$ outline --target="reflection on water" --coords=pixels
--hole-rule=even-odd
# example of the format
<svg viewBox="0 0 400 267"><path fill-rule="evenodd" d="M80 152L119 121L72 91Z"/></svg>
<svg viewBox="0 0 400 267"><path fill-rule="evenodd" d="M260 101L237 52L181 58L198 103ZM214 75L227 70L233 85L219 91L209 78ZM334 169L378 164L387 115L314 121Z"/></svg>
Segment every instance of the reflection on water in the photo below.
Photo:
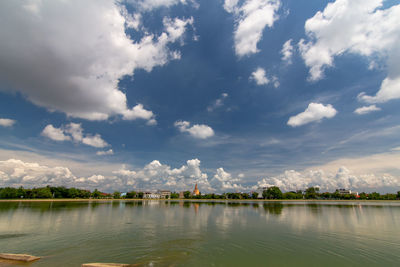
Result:
<svg viewBox="0 0 400 267"><path fill-rule="evenodd" d="M135 263L141 266L268 266L319 266L322 261L325 266L374 266L379 265L396 266L400 259L400 202L293 202L163 201L144 200L142 201L80 202L0 202L0 248L9 253L26 253L45 257L30 266L78 266L85 262L116 262Z"/></svg>

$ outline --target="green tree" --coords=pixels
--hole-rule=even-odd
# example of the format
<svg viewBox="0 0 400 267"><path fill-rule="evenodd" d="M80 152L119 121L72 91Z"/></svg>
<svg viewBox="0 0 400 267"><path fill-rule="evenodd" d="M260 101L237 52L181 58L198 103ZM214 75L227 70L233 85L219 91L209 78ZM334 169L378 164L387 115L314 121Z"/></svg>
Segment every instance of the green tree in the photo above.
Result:
<svg viewBox="0 0 400 267"><path fill-rule="evenodd" d="M69 188L68 191L67 196L70 198L77 198L79 195L79 191L75 188Z"/></svg>
<svg viewBox="0 0 400 267"><path fill-rule="evenodd" d="M179 193L174 192L172 193L171 194L171 199L175 199L179 198Z"/></svg>
<svg viewBox="0 0 400 267"><path fill-rule="evenodd" d="M92 194L92 197L95 198L99 198L101 196L101 192L96 189L95 189Z"/></svg>
<svg viewBox="0 0 400 267"><path fill-rule="evenodd" d="M368 199L375 200L379 200L381 198L380 194L376 192L371 192L373 193L369 194Z"/></svg>
<svg viewBox="0 0 400 267"><path fill-rule="evenodd" d="M362 200L366 200L368 196L365 192L363 192L359 194L359 199Z"/></svg>
<svg viewBox="0 0 400 267"><path fill-rule="evenodd" d="M2 188L0 192L0 198L5 199L12 199L17 198L17 190L15 188L7 187L6 188Z"/></svg>
<svg viewBox="0 0 400 267"><path fill-rule="evenodd" d="M23 198L27 197L25 195L25 191L23 187L21 185L17 190L16 195L17 193L17 198Z"/></svg>
<svg viewBox="0 0 400 267"><path fill-rule="evenodd" d="M113 198L116 199L120 199L121 197L121 193L119 191L115 191L113 194Z"/></svg>
<svg viewBox="0 0 400 267"><path fill-rule="evenodd" d="M32 190L33 192L33 197L36 198L52 198L52 196L53 196L51 192L50 187L45 187L43 188L37 188Z"/></svg>
<svg viewBox="0 0 400 267"><path fill-rule="evenodd" d="M398 191L397 194L397 199L400 199L400 191Z"/></svg>
<svg viewBox="0 0 400 267"><path fill-rule="evenodd" d="M190 191L184 191L184 198L188 199L192 196L191 195Z"/></svg>
<svg viewBox="0 0 400 267"><path fill-rule="evenodd" d="M282 199L283 197L283 195L280 189L276 186L271 186L273 187L270 187L266 190L263 191L263 198L268 199Z"/></svg>
<svg viewBox="0 0 400 267"><path fill-rule="evenodd" d="M242 193L241 196L242 199L250 199L250 195L247 193Z"/></svg>
<svg viewBox="0 0 400 267"><path fill-rule="evenodd" d="M252 197L251 195L252 199L257 199L258 197L258 192L252 192Z"/></svg>
<svg viewBox="0 0 400 267"><path fill-rule="evenodd" d="M319 188L317 187L310 187L306 189L305 196L306 199L316 199L319 195Z"/></svg>
<svg viewBox="0 0 400 267"><path fill-rule="evenodd" d="M134 191L130 191L132 192L128 192L126 196L126 198L132 199L133 198L137 198L137 193Z"/></svg>
<svg viewBox="0 0 400 267"><path fill-rule="evenodd" d="M91 192L88 190L81 190L83 189L79 190L79 197L82 198L90 198Z"/></svg>
<svg viewBox="0 0 400 267"><path fill-rule="evenodd" d="M141 199L143 198L144 194L143 192L139 192L137 195L138 198Z"/></svg>
<svg viewBox="0 0 400 267"><path fill-rule="evenodd" d="M283 199L300 199L302 198L302 194L299 194L295 192L291 191L289 192L287 192L283 193Z"/></svg>

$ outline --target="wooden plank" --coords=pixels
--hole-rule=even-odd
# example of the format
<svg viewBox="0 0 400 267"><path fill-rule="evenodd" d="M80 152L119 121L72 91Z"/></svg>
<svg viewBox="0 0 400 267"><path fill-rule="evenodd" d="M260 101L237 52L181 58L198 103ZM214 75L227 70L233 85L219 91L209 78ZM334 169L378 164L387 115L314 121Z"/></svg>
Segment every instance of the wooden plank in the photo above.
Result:
<svg viewBox="0 0 400 267"><path fill-rule="evenodd" d="M4 253L0 253L0 259L3 259L16 261L31 262L40 259L40 257L30 255L26 254L18 254Z"/></svg>

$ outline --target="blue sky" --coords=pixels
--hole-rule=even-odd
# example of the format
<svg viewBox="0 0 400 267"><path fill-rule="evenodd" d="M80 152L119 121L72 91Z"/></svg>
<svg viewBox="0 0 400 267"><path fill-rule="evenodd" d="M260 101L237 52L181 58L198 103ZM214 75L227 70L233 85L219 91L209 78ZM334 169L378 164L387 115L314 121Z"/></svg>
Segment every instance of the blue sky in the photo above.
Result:
<svg viewBox="0 0 400 267"><path fill-rule="evenodd" d="M190 189L197 182L203 192L248 191L261 186L278 185L285 191L314 186L331 191L339 187L370 191L393 192L400 189L400 120L399 109L400 87L400 6L397 1L368 0L304 1L254 0L196 1L192 0L72 1L33 1L26 2L4 1L0 3L0 32L2 39L0 46L0 186L40 186L50 184L123 191L166 188L174 190Z"/></svg>

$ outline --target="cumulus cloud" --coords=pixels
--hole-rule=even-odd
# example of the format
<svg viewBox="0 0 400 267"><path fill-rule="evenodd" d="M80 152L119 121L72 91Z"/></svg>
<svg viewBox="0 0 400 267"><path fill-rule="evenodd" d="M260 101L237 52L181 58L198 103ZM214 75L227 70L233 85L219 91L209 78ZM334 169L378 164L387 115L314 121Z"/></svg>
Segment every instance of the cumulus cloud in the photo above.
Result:
<svg viewBox="0 0 400 267"><path fill-rule="evenodd" d="M85 188L93 190L95 188L109 192L116 190L125 191L138 190L148 190L167 189L175 191L192 190L197 182L200 191L204 193L211 192L227 192L244 190L245 188L239 184L240 178L233 178L231 174L227 172L222 168L217 169L216 174L209 180L207 173L203 172L200 167L201 161L197 158L189 160L178 168L173 168L156 160L154 160L143 167L131 170L125 166L123 166L109 174L96 173L85 176L76 176L69 168L61 166L51 167L41 164L12 159L0 161L0 187L10 186L17 187L22 186L26 187L55 186L62 186Z"/></svg>
<svg viewBox="0 0 400 267"><path fill-rule="evenodd" d="M155 116L152 111L151 111L144 109L142 104L137 104L136 106L131 109L126 110L122 113L123 115L123 119L127 120L144 119L148 121L148 123L146 124L152 125L156 124Z"/></svg>
<svg viewBox="0 0 400 267"><path fill-rule="evenodd" d="M121 15L124 17L125 21L125 27L127 28L134 29L137 31L138 31L141 24L142 17L143 16L139 13L130 14L125 6L121 5L120 8Z"/></svg>
<svg viewBox="0 0 400 267"><path fill-rule="evenodd" d="M69 141L71 140L77 143L82 143L92 147L101 148L108 146L107 142L103 140L99 134L92 135L83 133L83 129L80 124L76 123L71 123L67 125L57 128L50 124L46 126L43 130L41 134L46 137L55 141Z"/></svg>
<svg viewBox="0 0 400 267"><path fill-rule="evenodd" d="M211 112L220 107L224 105L224 101L228 96L228 94L226 93L222 93L220 97L221 98L219 98L211 105L207 107L207 111L210 112Z"/></svg>
<svg viewBox="0 0 400 267"><path fill-rule="evenodd" d="M388 77L383 80L379 90L376 94L375 96L369 96L367 95L363 92L358 95L358 98L363 101L369 103L383 103L393 99L399 99L400 97L400 65L399 67L398 76L393 78L392 77ZM400 50L399 52L399 56L398 57L400 61Z"/></svg>
<svg viewBox="0 0 400 267"><path fill-rule="evenodd" d="M236 55L240 57L257 53L259 51L257 47L258 42L261 40L263 31L266 26L271 27L278 18L277 12L280 6L280 0L246 0L240 5L238 0L225 0L224 4L224 8L228 13L233 13L236 21L234 36L235 48Z"/></svg>
<svg viewBox="0 0 400 267"><path fill-rule="evenodd" d="M190 122L186 121L175 121L174 126L178 128L180 132L186 132L188 133L195 138L201 139L205 139L214 136L214 132L212 128L206 125L202 124L196 124L192 126L191 126Z"/></svg>
<svg viewBox="0 0 400 267"><path fill-rule="evenodd" d="M100 156L109 155L113 155L114 153L112 149L111 149L104 151L100 151L96 152L96 155Z"/></svg>
<svg viewBox="0 0 400 267"><path fill-rule="evenodd" d="M178 191L185 190L192 190L196 182L201 192L205 193L212 192L228 192L247 191L258 187L279 186L283 191L300 190L313 186L318 186L321 190L332 191L338 188L347 188L355 190L378 190L382 188L392 188L396 190L400 185L400 176L395 174L398 170L397 157L393 154L398 152L390 152L383 160L385 164L391 161L389 165L394 174L387 173L384 169L368 166L372 158L362 159L364 166L357 166L351 159L345 161L355 167L358 172L343 166L334 168L323 166L316 167L303 171L288 170L278 175L266 177L257 182L252 188L241 185L244 177L241 173L236 177L222 168L218 168L212 177L200 168L201 162L197 159L191 159L177 169L155 160L140 168L131 169L125 166L116 166L113 172L101 173L105 170L94 173L90 173L84 176L79 176L75 174L67 167L60 165L48 166L44 163L29 162L17 159L11 159L0 161L0 187L11 186L16 187L23 186L29 188L49 185L54 186L63 186L84 188L92 190L96 188L108 192L116 190L124 191L137 190L149 190L166 189ZM334 161L332 165L338 165ZM386 159L390 156L391 160Z"/></svg>
<svg viewBox="0 0 400 267"><path fill-rule="evenodd" d="M217 188L221 191L241 191L245 188L241 185L236 183L240 182L240 178L232 178L232 175L224 170L223 168L218 168L214 177L210 180L210 184L211 184L213 188Z"/></svg>
<svg viewBox="0 0 400 267"><path fill-rule="evenodd" d="M129 2L133 3L139 6L139 8L143 10L148 11L162 7L170 7L174 5L181 4L185 5L189 3L191 3L196 7L198 4L193 0L137 0L130 0Z"/></svg>
<svg viewBox="0 0 400 267"><path fill-rule="evenodd" d="M130 186L137 189L154 190L158 189L185 190L192 190L195 184L197 183L202 192L211 190L207 174L202 172L200 168L200 160L197 159L187 160L186 165L183 165L179 168L171 168L170 166L163 164L156 160L152 161L141 169L134 171L123 168L114 172L116 178Z"/></svg>
<svg viewBox="0 0 400 267"><path fill-rule="evenodd" d="M333 106L329 104L325 106L325 105L318 103L310 103L305 111L294 116L290 117L287 123L290 126L295 127L304 125L313 122L319 122L324 118L333 118L337 113L337 112L333 107Z"/></svg>
<svg viewBox="0 0 400 267"><path fill-rule="evenodd" d="M251 73L250 80L254 80L255 81L257 85L265 85L269 83L270 82L268 78L266 76L266 71L262 68L260 67L255 70L255 71Z"/></svg>
<svg viewBox="0 0 400 267"><path fill-rule="evenodd" d="M136 68L150 71L157 66L162 66L171 60L179 58L180 52L169 48L169 44L180 41L185 31L186 26L193 23L193 19L164 18L164 30L158 35L147 32L140 33L141 39L136 42L125 33L126 27L137 28L140 22L140 16L134 14L130 16L121 2L108 0L68 1L34 0L27 2L6 0L0 2L0 33L3 39L0 43L1 69L0 78L14 90L20 92L36 105L44 107L51 111L61 111L69 116L93 120L104 120L118 115L127 120L142 119L155 122L154 114L139 104L132 108L128 106L125 93L118 89L118 83L124 76L133 75Z"/></svg>
<svg viewBox="0 0 400 267"><path fill-rule="evenodd" d="M362 115L370 113L375 111L379 111L382 109L380 108L375 105L371 105L369 106L364 106L356 109L354 112L355 113L359 115Z"/></svg>
<svg viewBox="0 0 400 267"><path fill-rule="evenodd" d="M71 140L71 137L67 135L65 135L63 130L59 128L55 128L52 124L48 124L43 130L41 134L42 135L55 141L64 141Z"/></svg>
<svg viewBox="0 0 400 267"><path fill-rule="evenodd" d="M16 122L15 120L4 118L0 118L0 126L6 127L10 127L13 126Z"/></svg>
<svg viewBox="0 0 400 267"><path fill-rule="evenodd" d="M292 62L293 51L294 49L292 43L292 39L289 39L289 40L285 42L282 48L281 52L282 56L282 60L286 62L287 64L291 64Z"/></svg>
<svg viewBox="0 0 400 267"><path fill-rule="evenodd" d="M46 186L47 184L58 185L70 185L75 183L76 178L68 168L62 167L49 167L40 165L37 163L30 163L15 159L11 159L4 161L0 161L0 182L1 186L12 186L16 187L20 186L29 187L33 187Z"/></svg>
<svg viewBox="0 0 400 267"><path fill-rule="evenodd" d="M361 189L369 189L376 190L377 188L392 187L396 187L400 186L400 179L389 174L365 174L357 175L353 174L345 167L343 166L338 169L336 173L327 173L322 170L310 170L303 172L299 172L292 170L288 170L277 176L268 177L263 179L257 183L258 187L262 187L279 186L283 191L303 190L309 187L318 187L323 191L333 191L338 188Z"/></svg>
<svg viewBox="0 0 400 267"><path fill-rule="evenodd" d="M305 30L308 36L308 41L302 39L299 43L300 52L306 64L310 69L310 80L315 81L321 79L324 73L324 69L328 67L332 67L334 63L334 57L339 56L345 53L352 53L364 56L370 59L372 65L376 64L377 58L386 63L388 70L388 75L383 81L378 92L375 96L370 96L363 94L360 95L360 99L369 103L381 103L396 98L400 98L400 49L398 45L400 38L400 30L398 26L400 23L400 5L398 4L387 8L383 8L383 0L336 0L335 2L329 3L323 11L319 11L311 18L306 21L305 26Z"/></svg>

